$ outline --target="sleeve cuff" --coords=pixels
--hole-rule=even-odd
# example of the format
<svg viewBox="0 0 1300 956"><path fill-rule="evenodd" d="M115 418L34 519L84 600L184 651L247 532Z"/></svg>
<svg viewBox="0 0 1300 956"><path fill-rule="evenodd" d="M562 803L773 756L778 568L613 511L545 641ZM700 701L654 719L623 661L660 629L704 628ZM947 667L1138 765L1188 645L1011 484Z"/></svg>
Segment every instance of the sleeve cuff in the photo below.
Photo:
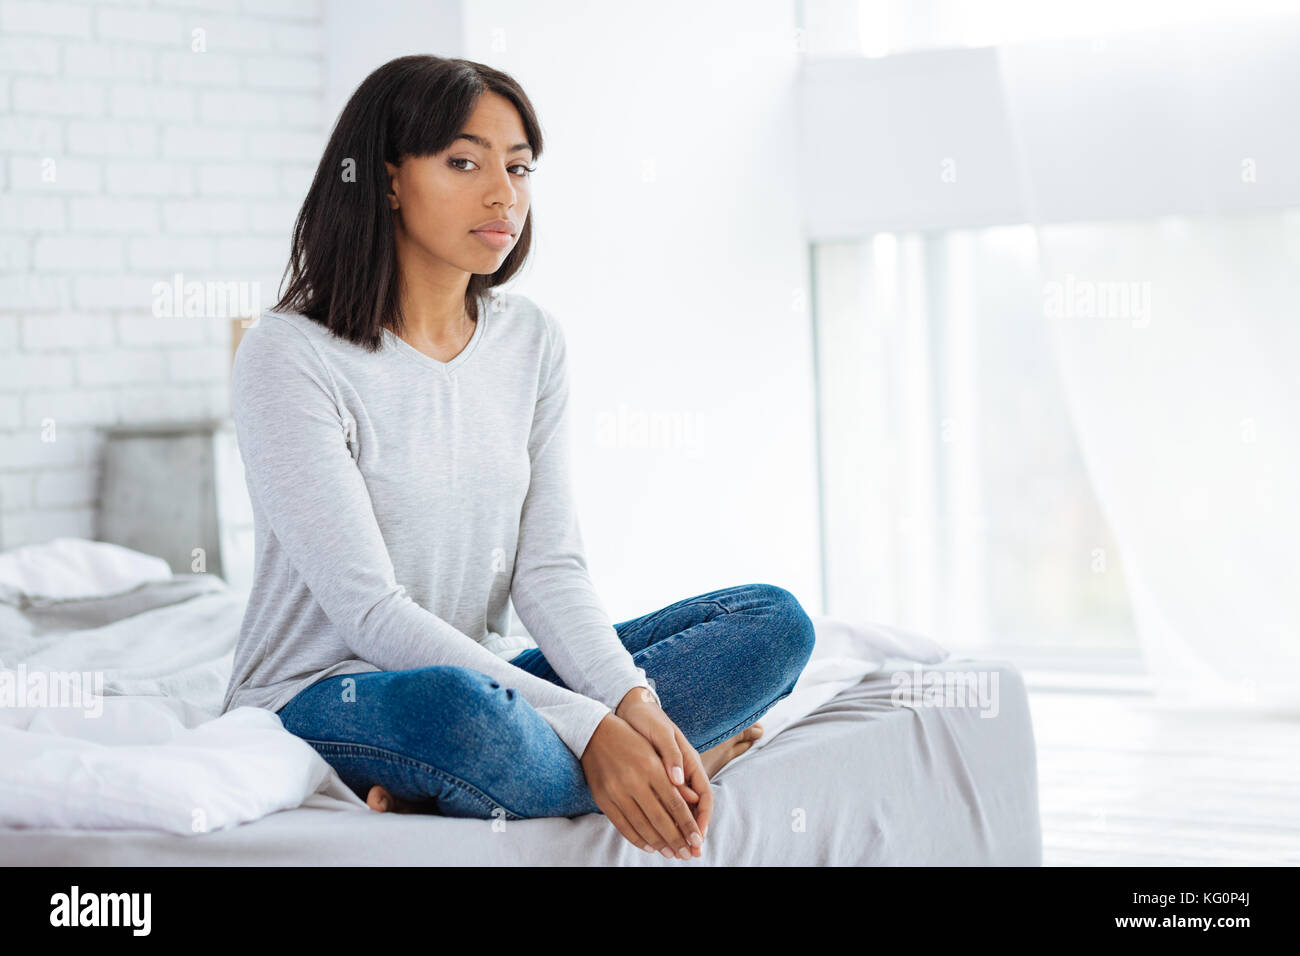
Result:
<svg viewBox="0 0 1300 956"><path fill-rule="evenodd" d="M592 705L587 722L575 730L572 739L566 739L565 742L580 761L592 737L599 725L613 710L599 701L591 700Z"/></svg>
<svg viewBox="0 0 1300 956"><path fill-rule="evenodd" d="M646 676L643 669L636 668L639 679L634 679L634 682L621 685L621 689L610 705L611 710L615 712L625 696L633 689L639 687L645 688L658 706L662 709L662 703L651 681Z"/></svg>

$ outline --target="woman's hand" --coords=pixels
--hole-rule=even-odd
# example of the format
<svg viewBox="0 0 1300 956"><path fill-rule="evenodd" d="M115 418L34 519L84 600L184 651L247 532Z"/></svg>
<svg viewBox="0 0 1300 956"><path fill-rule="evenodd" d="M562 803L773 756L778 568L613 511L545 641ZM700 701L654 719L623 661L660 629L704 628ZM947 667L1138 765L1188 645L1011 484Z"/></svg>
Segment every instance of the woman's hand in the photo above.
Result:
<svg viewBox="0 0 1300 956"><path fill-rule="evenodd" d="M628 692L614 712L645 737L659 754L670 780L678 786L686 800L691 803L702 838L706 838L712 812L713 798L708 775L699 755L680 730L644 688L637 687Z"/></svg>
<svg viewBox="0 0 1300 956"><path fill-rule="evenodd" d="M596 804L623 836L638 847L653 852L668 850L680 859L699 855L702 836L683 795L668 777L659 754L645 737L617 714L609 714L601 721L584 750L580 761Z"/></svg>

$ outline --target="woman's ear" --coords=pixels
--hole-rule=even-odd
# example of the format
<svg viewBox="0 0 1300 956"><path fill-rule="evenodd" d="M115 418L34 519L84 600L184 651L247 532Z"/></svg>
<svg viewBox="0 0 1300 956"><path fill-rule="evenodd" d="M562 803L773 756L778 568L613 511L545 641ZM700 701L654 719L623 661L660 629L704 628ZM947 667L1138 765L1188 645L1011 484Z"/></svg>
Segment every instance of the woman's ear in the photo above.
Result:
<svg viewBox="0 0 1300 956"><path fill-rule="evenodd" d="M399 200L397 194L397 175L398 167L386 161L384 164L389 178L390 186L387 194L391 209L395 210L399 208Z"/></svg>

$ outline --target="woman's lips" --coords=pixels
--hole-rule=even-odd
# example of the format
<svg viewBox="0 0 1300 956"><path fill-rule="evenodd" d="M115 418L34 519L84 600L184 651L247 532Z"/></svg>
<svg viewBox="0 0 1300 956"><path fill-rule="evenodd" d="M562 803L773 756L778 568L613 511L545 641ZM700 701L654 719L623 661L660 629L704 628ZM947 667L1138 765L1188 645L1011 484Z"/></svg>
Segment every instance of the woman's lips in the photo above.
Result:
<svg viewBox="0 0 1300 956"><path fill-rule="evenodd" d="M511 244L513 237L509 232L499 231L479 230L472 233L486 244L496 249L503 249L507 247Z"/></svg>

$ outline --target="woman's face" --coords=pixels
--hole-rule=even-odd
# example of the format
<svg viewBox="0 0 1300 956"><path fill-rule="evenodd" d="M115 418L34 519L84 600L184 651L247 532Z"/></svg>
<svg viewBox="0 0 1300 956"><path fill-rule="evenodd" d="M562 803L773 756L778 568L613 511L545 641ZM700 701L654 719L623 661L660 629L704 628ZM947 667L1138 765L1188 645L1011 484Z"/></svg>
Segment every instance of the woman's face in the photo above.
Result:
<svg viewBox="0 0 1300 956"><path fill-rule="evenodd" d="M490 274L496 271L519 239L529 210L531 153L517 112L508 99L487 91L481 95L460 136L444 152L424 157L408 157L398 166L385 162L390 179L389 203L394 212L399 251L430 266L467 273ZM476 232L496 220L504 220L491 228L507 230L508 234Z"/></svg>

